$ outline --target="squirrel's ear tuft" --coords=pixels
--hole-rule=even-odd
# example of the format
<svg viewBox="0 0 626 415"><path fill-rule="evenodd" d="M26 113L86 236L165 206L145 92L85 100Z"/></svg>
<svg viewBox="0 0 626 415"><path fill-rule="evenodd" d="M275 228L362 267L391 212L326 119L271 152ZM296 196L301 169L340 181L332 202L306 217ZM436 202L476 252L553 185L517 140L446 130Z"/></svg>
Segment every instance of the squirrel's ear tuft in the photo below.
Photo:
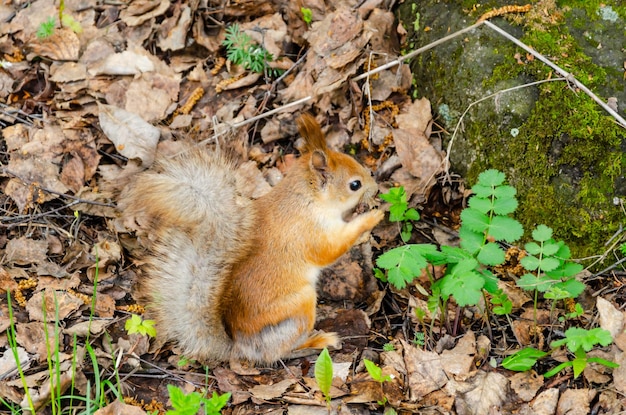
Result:
<svg viewBox="0 0 626 415"><path fill-rule="evenodd" d="M320 125L312 115L308 113L303 113L296 121L300 133L305 140L306 144L303 152L311 152L318 150L325 152L327 148L326 144L326 140L322 132Z"/></svg>
<svg viewBox="0 0 626 415"><path fill-rule="evenodd" d="M324 186L328 180L328 161L327 154L323 151L318 149L311 152L310 164L311 170L319 177L321 186Z"/></svg>

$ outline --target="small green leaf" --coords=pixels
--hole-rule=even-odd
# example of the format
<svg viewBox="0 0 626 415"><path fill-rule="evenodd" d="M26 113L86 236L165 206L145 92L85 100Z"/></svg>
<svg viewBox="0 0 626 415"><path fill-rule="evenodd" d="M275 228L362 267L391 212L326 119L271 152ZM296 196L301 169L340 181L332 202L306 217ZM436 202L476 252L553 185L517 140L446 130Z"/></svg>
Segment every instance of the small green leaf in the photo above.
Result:
<svg viewBox="0 0 626 415"><path fill-rule="evenodd" d="M507 215L514 212L518 206L518 201L514 198L499 198L494 201L493 206L493 212L497 215Z"/></svg>
<svg viewBox="0 0 626 415"><path fill-rule="evenodd" d="M534 271L538 269L540 265L540 260L536 257L532 255L530 255L523 257L520 261L521 265L527 270L530 271Z"/></svg>
<svg viewBox="0 0 626 415"><path fill-rule="evenodd" d="M488 234L497 240L505 241L511 243L517 241L523 234L523 226L516 220L506 216L496 216L492 218L491 223L488 228Z"/></svg>
<svg viewBox="0 0 626 415"><path fill-rule="evenodd" d="M479 211L480 213L487 214L493 209L493 204L491 199L474 196L469 199L468 204L469 208Z"/></svg>
<svg viewBox="0 0 626 415"><path fill-rule="evenodd" d="M544 297L545 299L560 300L570 298L569 292L555 285L551 287L545 292Z"/></svg>
<svg viewBox="0 0 626 415"><path fill-rule="evenodd" d="M211 398L203 399L205 410L206 415L221 415L221 410L228 402L231 397L231 393L229 392L220 395L213 391Z"/></svg>
<svg viewBox="0 0 626 415"><path fill-rule="evenodd" d="M167 385L171 403L175 410L169 410L165 413L168 415L195 415L200 409L202 402L202 396L197 392L193 392L186 394L178 387L171 385Z"/></svg>
<svg viewBox="0 0 626 415"><path fill-rule="evenodd" d="M333 376L333 371L332 360L327 349L328 348L324 348L318 357L315 364L314 371L314 375L318 386L324 395L328 403L331 399L330 394L330 390L332 382Z"/></svg>
<svg viewBox="0 0 626 415"><path fill-rule="evenodd" d="M383 376L382 373L382 369L373 362L367 359L364 359L364 363L367 370L370 376L376 381L382 383L386 381L391 381L391 377L389 375Z"/></svg>
<svg viewBox="0 0 626 415"><path fill-rule="evenodd" d="M407 210L404 215L406 219L414 221L418 221L420 218L420 216L417 210L413 208L411 208Z"/></svg>
<svg viewBox="0 0 626 415"><path fill-rule="evenodd" d="M511 199L515 200L515 197L517 192L515 187L507 185L502 185L495 188L493 194L497 199L506 200L511 200Z"/></svg>
<svg viewBox="0 0 626 415"><path fill-rule="evenodd" d="M469 209L464 209L460 215L463 227L467 227L469 230L480 233L485 231L489 226L489 217L485 214L475 210Z"/></svg>
<svg viewBox="0 0 626 415"><path fill-rule="evenodd" d="M581 264L570 262L566 262L558 268L554 270L546 273L550 276L554 278L567 278L575 276L582 272L584 268Z"/></svg>
<svg viewBox="0 0 626 415"><path fill-rule="evenodd" d="M585 290L586 286L585 284L575 279L571 279L554 285L568 292L569 294L569 298L576 298Z"/></svg>
<svg viewBox="0 0 626 415"><path fill-rule="evenodd" d="M558 365L554 368L543 375L546 378L550 378L564 369L569 366L573 366L571 361L567 361Z"/></svg>
<svg viewBox="0 0 626 415"><path fill-rule="evenodd" d="M471 189L475 196L476 197L478 197L488 199L494 196L494 191L493 187L489 186L486 186L479 183L476 183Z"/></svg>
<svg viewBox="0 0 626 415"><path fill-rule="evenodd" d="M451 268L450 272L441 279L441 291L443 295L448 296L452 295L459 306L474 305L480 301L481 295L481 290L485 283L478 273L474 270L479 263L473 259L468 259L460 262Z"/></svg>
<svg viewBox="0 0 626 415"><path fill-rule="evenodd" d="M529 347L520 350L512 355L509 356L503 360L502 365L505 369L516 371L526 371L531 369L539 359L545 357L547 353L534 348Z"/></svg>
<svg viewBox="0 0 626 415"><path fill-rule="evenodd" d="M398 222L403 220L404 219L404 215L408 205L405 203L395 203L390 206L389 211L390 212L389 221L394 222Z"/></svg>
<svg viewBox="0 0 626 415"><path fill-rule="evenodd" d="M529 254L534 255L539 255L542 251L541 246L539 245L535 242L530 242L525 244L525 249Z"/></svg>
<svg viewBox="0 0 626 415"><path fill-rule="evenodd" d="M565 333L566 338L554 341L549 345L553 348L559 347L565 344L570 351L575 353L578 349L582 349L587 352L589 351L597 344L604 346L611 344L613 340L610 333L606 330L601 328L596 328L589 330L576 327L570 327Z"/></svg>
<svg viewBox="0 0 626 415"><path fill-rule="evenodd" d="M37 38L42 39L44 39L52 35L54 32L56 24L54 17L48 17L48 19L40 24L37 30L36 34Z"/></svg>
<svg viewBox="0 0 626 415"><path fill-rule="evenodd" d="M485 240L484 234L481 232L476 232L471 230L467 227L462 225L459 230L460 246L465 250L471 255L477 254L484 244Z"/></svg>
<svg viewBox="0 0 626 415"><path fill-rule="evenodd" d="M300 11L301 11L302 16L302 20L308 25L310 25L312 21L312 10L309 8L301 7Z"/></svg>
<svg viewBox="0 0 626 415"><path fill-rule="evenodd" d="M484 186L491 186L493 187L501 185L504 181L506 177L505 174L495 169L489 169L479 174L478 179L478 183Z"/></svg>
<svg viewBox="0 0 626 415"><path fill-rule="evenodd" d="M559 250L560 250L561 246L555 242L551 240L543 243L542 250L542 255L547 256L555 256Z"/></svg>
<svg viewBox="0 0 626 415"><path fill-rule="evenodd" d="M390 250L378 257L376 263L378 267L388 270L387 278L389 282L399 289L403 289L407 283L412 282L415 277L420 275L423 269L428 265L427 261L422 254L418 245L413 244L399 247Z"/></svg>
<svg viewBox="0 0 626 415"><path fill-rule="evenodd" d="M479 252L477 256L478 261L483 264L492 266L499 265L505 262L505 252L498 244L490 242L484 245Z"/></svg>
<svg viewBox="0 0 626 415"><path fill-rule="evenodd" d="M532 291L536 290L542 292L543 292L550 288L556 282L546 277L538 277L532 274L528 273L522 276L516 283L519 287L525 290Z"/></svg>
<svg viewBox="0 0 626 415"><path fill-rule="evenodd" d="M533 230L532 235L533 239L539 242L543 242L547 241L552 238L552 233L553 233L552 229L545 225L542 224L537 226L535 230Z"/></svg>

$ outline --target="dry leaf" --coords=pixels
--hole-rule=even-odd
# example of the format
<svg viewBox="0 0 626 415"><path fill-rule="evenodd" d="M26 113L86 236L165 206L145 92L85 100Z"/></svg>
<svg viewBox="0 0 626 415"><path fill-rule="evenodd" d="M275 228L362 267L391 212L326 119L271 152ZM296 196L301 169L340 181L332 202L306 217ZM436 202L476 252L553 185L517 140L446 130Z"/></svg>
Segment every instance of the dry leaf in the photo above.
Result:
<svg viewBox="0 0 626 415"><path fill-rule="evenodd" d="M404 357L410 391L410 400L416 401L421 399L428 394L441 388L448 382L448 378L444 370L441 358L438 354L434 352L424 351L402 340L401 342L404 349Z"/></svg>
<svg viewBox="0 0 626 415"><path fill-rule="evenodd" d="M561 395L558 402L556 414L559 415L586 415L590 413L590 403L596 393L596 391L592 389L584 389L565 389Z"/></svg>
<svg viewBox="0 0 626 415"><path fill-rule="evenodd" d="M543 376L538 374L533 370L525 372L517 373L510 377L511 387L523 401L528 402L534 398L538 391L544 384L544 380Z"/></svg>
<svg viewBox="0 0 626 415"><path fill-rule="evenodd" d="M596 305L599 315L599 324L601 328L610 332L613 339L614 338L623 331L625 318L623 312L619 310L610 302L599 296L597 299Z"/></svg>
<svg viewBox="0 0 626 415"><path fill-rule="evenodd" d="M38 55L46 57L56 61L77 61L79 57L80 42L75 32L68 28L57 28L51 35L43 39L37 39L32 43L30 45L32 51Z"/></svg>
<svg viewBox="0 0 626 415"><path fill-rule="evenodd" d="M506 400L508 389L508 379L500 373L492 372L477 372L476 375L464 382L459 382L454 380L450 380L446 387L450 395L455 396L455 407L458 415L472 415L491 414L492 408L501 408Z"/></svg>
<svg viewBox="0 0 626 415"><path fill-rule="evenodd" d="M34 240L23 236L16 239L12 239L7 242L6 249L7 263L22 265L37 264L46 262L47 258L48 242L44 240Z"/></svg>
<svg viewBox="0 0 626 415"><path fill-rule="evenodd" d="M160 137L160 133L159 129L144 121L140 116L117 107L103 104L99 104L99 117L100 125L104 133L115 145L118 152L126 157L130 159L139 159L142 165L146 167L151 165L154 160L157 144Z"/></svg>
<svg viewBox="0 0 626 415"><path fill-rule="evenodd" d="M54 321L58 317L59 320L63 320L76 311L83 305L82 301L69 293L62 291L56 291L51 289L47 289L36 293L28 300L26 307L31 321ZM45 309L44 306L44 299L45 301Z"/></svg>

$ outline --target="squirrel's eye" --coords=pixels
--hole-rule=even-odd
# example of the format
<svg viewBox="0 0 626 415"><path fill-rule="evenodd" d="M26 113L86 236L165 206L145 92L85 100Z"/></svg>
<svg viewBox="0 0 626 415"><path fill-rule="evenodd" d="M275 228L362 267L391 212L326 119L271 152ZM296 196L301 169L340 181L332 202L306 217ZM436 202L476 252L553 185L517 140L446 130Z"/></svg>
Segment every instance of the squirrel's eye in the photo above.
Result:
<svg viewBox="0 0 626 415"><path fill-rule="evenodd" d="M362 184L360 180L355 180L351 182L350 181L349 186L351 191L355 191L359 190L362 186Z"/></svg>

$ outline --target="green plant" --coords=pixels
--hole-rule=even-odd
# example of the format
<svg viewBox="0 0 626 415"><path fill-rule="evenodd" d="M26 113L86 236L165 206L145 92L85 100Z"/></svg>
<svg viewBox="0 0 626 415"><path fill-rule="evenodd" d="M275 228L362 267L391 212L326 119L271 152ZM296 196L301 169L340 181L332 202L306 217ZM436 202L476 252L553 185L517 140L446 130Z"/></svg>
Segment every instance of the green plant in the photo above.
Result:
<svg viewBox="0 0 626 415"><path fill-rule="evenodd" d="M330 392L333 376L333 371L332 360L326 347L324 348L318 357L315 364L314 370L314 374L317 384L324 396L328 405L330 405L331 397Z"/></svg>
<svg viewBox="0 0 626 415"><path fill-rule="evenodd" d="M368 360L369 359L364 359L364 364L370 376L376 381L380 383L383 383L387 381L391 381L392 377L388 375L382 376L382 369L372 361Z"/></svg>
<svg viewBox="0 0 626 415"><path fill-rule="evenodd" d="M401 222L401 232L400 230L401 239L406 243L410 238L413 227L410 221L418 221L420 216L417 210L413 208L408 208L407 196L403 187L395 187L389 189L389 192L380 194L380 198L390 204L389 213L390 211L389 222Z"/></svg>
<svg viewBox="0 0 626 415"><path fill-rule="evenodd" d="M312 10L309 8L301 7L300 11L301 11L302 16L302 20L308 25L310 25L312 21Z"/></svg>
<svg viewBox="0 0 626 415"><path fill-rule="evenodd" d="M597 363L612 368L618 367L619 365L605 359L594 357L588 358L586 352L590 351L594 346L598 344L606 346L612 343L612 337L608 331L600 328L596 328L589 330L576 327L571 327L565 333L565 338L552 342L549 346L553 349L548 353L532 348L525 348L506 358L502 361L502 366L509 370L520 371L525 371L530 370L538 360L550 354L556 349L564 345L574 354L575 358L562 363L558 365L544 374L545 377L551 377L568 367L572 367L575 379L581 374L588 363Z"/></svg>
<svg viewBox="0 0 626 415"><path fill-rule="evenodd" d="M222 44L226 47L227 53L227 58L232 62L254 72L261 73L265 72L268 68L267 63L273 61L273 56L262 46L253 44L252 38L245 33L240 31L239 25L233 24L226 29L226 37Z"/></svg>
<svg viewBox="0 0 626 415"><path fill-rule="evenodd" d="M398 288L402 288L422 272L428 264L437 265L447 264L446 271L443 277L435 281L430 274L432 292L428 301L430 311L445 310L444 306L449 297L453 296L459 306L476 305L485 291L493 295L493 303L499 313L510 312L511 306L506 296L497 286L497 279L487 267L503 264L506 254L497 241L513 243L523 235L523 229L520 223L509 216L517 207L516 189L505 184L505 174L496 170L487 170L479 175L477 184L472 187L474 195L469 201L469 206L461 212L461 226L459 230L460 247L442 246L439 251L434 245L422 244L405 245L386 252L378 258L377 265L387 271L387 280ZM396 197L399 203L398 212L402 212L402 197ZM417 285L418 290L427 295L423 287Z"/></svg>
<svg viewBox="0 0 626 415"><path fill-rule="evenodd" d="M206 398L196 391L186 394L180 388L173 385L167 385L168 391L171 402L174 409L166 412L167 415L195 415L203 406L205 415L216 415L221 414L221 410L227 403L231 396L230 392L219 395L214 390L211 398Z"/></svg>
<svg viewBox="0 0 626 415"><path fill-rule="evenodd" d="M364 363L367 371L370 376L376 381L380 384L382 400L376 402L381 406L385 405L387 402L387 398L384 394L382 385L384 382L391 381L392 377L389 375L385 375L383 376L381 368L372 361L368 360L369 359L364 359Z"/></svg>
<svg viewBox="0 0 626 415"><path fill-rule="evenodd" d="M422 332L415 332L413 342L416 346L423 347L425 344L425 334Z"/></svg>
<svg viewBox="0 0 626 415"><path fill-rule="evenodd" d="M385 343L383 346L383 351L389 352L394 351L395 351L395 347L394 344L389 342L390 343Z"/></svg>
<svg viewBox="0 0 626 415"><path fill-rule="evenodd" d="M143 335L147 335L152 338L156 336L156 329L154 328L155 320L144 320L138 315L133 314L130 319L125 322L125 329L129 335L135 333L139 333Z"/></svg>
<svg viewBox="0 0 626 415"><path fill-rule="evenodd" d="M55 18L51 16L39 25L36 32L36 37L39 39L44 39L52 35L54 32L56 24Z"/></svg>

